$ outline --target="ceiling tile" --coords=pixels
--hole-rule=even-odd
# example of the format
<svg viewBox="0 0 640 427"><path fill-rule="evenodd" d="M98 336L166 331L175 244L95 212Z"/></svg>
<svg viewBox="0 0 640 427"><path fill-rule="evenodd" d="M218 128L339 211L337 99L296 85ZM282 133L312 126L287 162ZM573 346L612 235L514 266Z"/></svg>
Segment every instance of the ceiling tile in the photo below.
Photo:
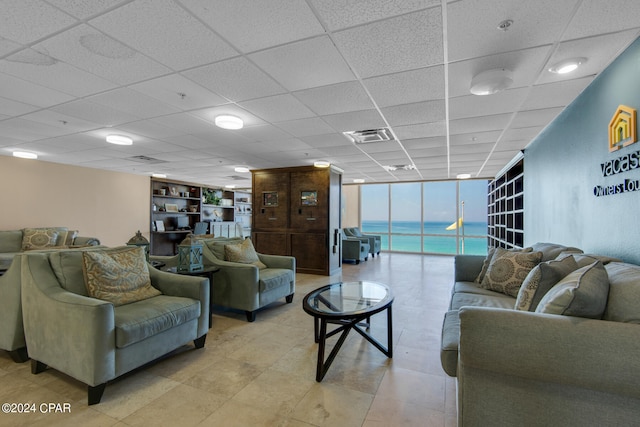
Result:
<svg viewBox="0 0 640 427"><path fill-rule="evenodd" d="M81 19L84 19L99 13L105 11L122 2L122 0L94 0L88 1L66 0L47 0L47 2L61 9L67 13Z"/></svg>
<svg viewBox="0 0 640 427"><path fill-rule="evenodd" d="M428 149L446 145L446 137L432 137L428 138L421 138L406 140L401 143L405 148L409 150L420 149Z"/></svg>
<svg viewBox="0 0 640 427"><path fill-rule="evenodd" d="M280 85L245 58L239 57L183 72L183 75L197 83L230 100L237 102L250 99L273 95L286 92Z"/></svg>
<svg viewBox="0 0 640 427"><path fill-rule="evenodd" d="M629 29L639 27L638 15L640 17L640 3L636 0L617 0L614 2L604 2L600 0L583 0L579 8L563 35L563 40L566 40Z"/></svg>
<svg viewBox="0 0 640 427"><path fill-rule="evenodd" d="M9 99L23 103L33 105L40 107L49 107L54 105L72 100L73 97L58 91L5 74L0 74L0 78L2 83L2 96Z"/></svg>
<svg viewBox="0 0 640 427"><path fill-rule="evenodd" d="M511 114L500 114L498 115L477 117L454 120L450 120L450 133L451 135L498 130L505 128L510 120Z"/></svg>
<svg viewBox="0 0 640 427"><path fill-rule="evenodd" d="M0 96L0 114L10 117L14 116L18 116L40 109L38 107L9 99ZM0 80L4 80L0 75Z"/></svg>
<svg viewBox="0 0 640 427"><path fill-rule="evenodd" d="M356 81L342 83L304 90L292 93L297 98L318 115L325 115L336 114L351 111L356 111L370 109L375 107L360 83Z"/></svg>
<svg viewBox="0 0 640 427"><path fill-rule="evenodd" d="M576 0L563 1L551 0L526 1L496 0L467 0L447 4L449 61L455 61L550 44L562 31L576 4ZM513 20L513 24L505 32L497 28L500 22L507 19Z"/></svg>
<svg viewBox="0 0 640 427"><path fill-rule="evenodd" d="M446 136L446 125L444 120L430 123L424 123L412 125L394 126L393 130L397 138L403 141L409 139L438 136Z"/></svg>
<svg viewBox="0 0 640 427"><path fill-rule="evenodd" d="M310 136L300 138L311 146L318 148L328 148L332 147L352 145L352 144L344 135L340 134L332 133L334 134L329 134Z"/></svg>
<svg viewBox="0 0 640 427"><path fill-rule="evenodd" d="M91 122L100 123L107 126L116 126L125 123L138 120L140 118L130 113L117 110L113 108L83 100L79 100L53 107L52 110L60 114L71 116Z"/></svg>
<svg viewBox="0 0 640 427"><path fill-rule="evenodd" d="M556 116L562 112L563 107L556 107L554 108L550 108L534 110L519 111L511 123L510 128L518 128L534 126L545 126L553 120Z"/></svg>
<svg viewBox="0 0 640 427"><path fill-rule="evenodd" d="M531 110L555 107L563 107L567 105L577 97L593 80L593 76L590 76L568 81L537 85L533 87L529 96L521 108L523 110Z"/></svg>
<svg viewBox="0 0 640 427"><path fill-rule="evenodd" d="M436 100L417 103L394 106L381 109L382 113L385 117L391 126L398 126L434 122L445 119L445 104L444 100Z"/></svg>
<svg viewBox="0 0 640 427"><path fill-rule="evenodd" d="M328 115L322 117L327 123L339 132L373 129L386 126L386 124L377 110L363 110L365 111L349 112L340 114Z"/></svg>
<svg viewBox="0 0 640 427"><path fill-rule="evenodd" d="M450 136L450 144L452 147L457 146L462 146L475 145L485 143L495 143L498 139L502 133L502 130L496 130L498 131L479 132L475 132L467 134L458 134Z"/></svg>
<svg viewBox="0 0 640 427"><path fill-rule="evenodd" d="M148 97L128 88L120 88L97 95L86 98L87 101L122 111L141 118L149 118L171 114L179 112L177 108Z"/></svg>
<svg viewBox="0 0 640 427"><path fill-rule="evenodd" d="M209 63L237 55L236 51L223 40L189 13L172 1L168 0L136 0L88 22L102 31L177 71Z"/></svg>
<svg viewBox="0 0 640 427"><path fill-rule="evenodd" d="M78 132L82 132L93 129L101 128L102 124L95 122L89 121L63 114L50 110L42 110L24 115L22 118L32 121L37 122L51 126L55 126L61 128L65 133L69 134Z"/></svg>
<svg viewBox="0 0 640 427"><path fill-rule="evenodd" d="M441 64L443 60L442 35L442 16L440 8L434 8L338 32L334 36L337 45L357 74L362 78L403 71Z"/></svg>
<svg viewBox="0 0 640 427"><path fill-rule="evenodd" d="M248 55L250 59L287 89L293 91L338 83L356 79L354 75L334 45L328 37L322 36L289 44Z"/></svg>
<svg viewBox="0 0 640 427"><path fill-rule="evenodd" d="M370 0L366 1L322 0L311 0L314 6L323 19L329 30L335 30L362 24L408 13L432 6L441 4L441 0Z"/></svg>
<svg viewBox="0 0 640 427"><path fill-rule="evenodd" d="M284 94L239 103L241 107L246 109L257 116L269 122L276 122L292 120L309 117L313 117L314 113L307 108L299 101L290 94Z"/></svg>
<svg viewBox="0 0 640 427"><path fill-rule="evenodd" d="M182 4L190 10L240 51L246 53L266 48L321 34L325 31L307 4L298 0L271 0L267 2L256 2L252 0L236 0L232 2L224 0L183 0ZM230 15L240 17L242 19L229 19Z"/></svg>
<svg viewBox="0 0 640 427"><path fill-rule="evenodd" d="M276 125L294 136L299 138L301 137L326 134L334 131L328 124L318 117L311 117L313 118L308 118L290 121L280 122Z"/></svg>
<svg viewBox="0 0 640 427"><path fill-rule="evenodd" d="M254 142L263 141L282 139L286 139L291 137L291 135L279 128L270 124L262 124L264 125L246 126L237 131L247 139Z"/></svg>
<svg viewBox="0 0 640 427"><path fill-rule="evenodd" d="M379 107L383 107L444 98L444 66L436 66L370 78L363 81L374 100Z"/></svg>
<svg viewBox="0 0 640 427"><path fill-rule="evenodd" d="M524 101L529 92L529 88L521 88L507 90L491 95L486 96L468 95L449 99L449 116L452 120L471 117L491 115L511 112L517 110Z"/></svg>
<svg viewBox="0 0 640 427"><path fill-rule="evenodd" d="M44 2L36 0L5 0L0 3L0 36L4 38L24 44L28 44L63 29L76 23L77 20Z"/></svg>
<svg viewBox="0 0 640 427"><path fill-rule="evenodd" d="M136 91L175 107L183 111L221 105L229 102L226 99L210 91L179 74L173 74L166 76L150 80L130 86L130 88Z"/></svg>
<svg viewBox="0 0 640 427"><path fill-rule="evenodd" d="M168 68L137 52L112 38L105 35L86 25L81 25L56 35L34 46L34 49L81 69L116 83L128 84L155 77L170 72Z"/></svg>

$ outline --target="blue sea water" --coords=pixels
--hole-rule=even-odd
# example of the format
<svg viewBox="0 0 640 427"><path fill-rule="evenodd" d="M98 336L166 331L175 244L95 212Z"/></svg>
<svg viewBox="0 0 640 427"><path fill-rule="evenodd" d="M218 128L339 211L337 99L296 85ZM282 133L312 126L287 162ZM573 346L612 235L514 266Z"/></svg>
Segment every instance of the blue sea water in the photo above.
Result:
<svg viewBox="0 0 640 427"><path fill-rule="evenodd" d="M456 235L458 239L459 253L479 255L487 255L487 222L467 222L458 230L445 230L452 223L448 222L424 222L422 231L420 221L391 221L391 230L389 230L389 221L362 221L362 231L366 233L374 233L382 236L382 250L387 250L407 252L420 252L442 254L456 254ZM423 234L421 248L421 233Z"/></svg>

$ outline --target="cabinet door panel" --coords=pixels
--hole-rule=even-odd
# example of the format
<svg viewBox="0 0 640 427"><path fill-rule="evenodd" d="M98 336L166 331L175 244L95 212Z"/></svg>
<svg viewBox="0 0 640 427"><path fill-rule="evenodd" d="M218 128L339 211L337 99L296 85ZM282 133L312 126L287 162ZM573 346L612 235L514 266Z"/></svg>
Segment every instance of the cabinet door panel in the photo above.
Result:
<svg viewBox="0 0 640 427"><path fill-rule="evenodd" d="M325 169L316 171L292 172L290 185L291 189L291 205L290 218L291 228L295 230L326 230L328 223L329 202L328 193L329 184L328 177L328 173Z"/></svg>
<svg viewBox="0 0 640 427"><path fill-rule="evenodd" d="M288 224L289 202L289 173L256 173L253 175L254 197L254 225L255 229L282 229L287 228Z"/></svg>
<svg viewBox="0 0 640 427"><path fill-rule="evenodd" d="M291 233L290 237L291 253L296 259L296 264L298 271L302 272L320 274L327 274L328 268L328 264L327 237L326 233Z"/></svg>
<svg viewBox="0 0 640 427"><path fill-rule="evenodd" d="M287 233L261 232L254 232L253 234L252 241L255 248L258 253L274 255L289 255L289 249L287 245Z"/></svg>

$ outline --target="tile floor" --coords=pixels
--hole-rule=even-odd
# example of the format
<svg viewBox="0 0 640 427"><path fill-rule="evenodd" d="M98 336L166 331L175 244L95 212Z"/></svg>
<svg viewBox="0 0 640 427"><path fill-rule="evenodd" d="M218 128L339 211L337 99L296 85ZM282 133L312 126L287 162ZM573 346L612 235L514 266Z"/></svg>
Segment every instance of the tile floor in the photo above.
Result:
<svg viewBox="0 0 640 427"><path fill-rule="evenodd" d="M0 403L70 403L71 413L0 414L0 426L201 426L430 426L447 427L456 425L455 381L442 372L439 357L439 343L442 318L446 310L453 277L453 257L384 253L359 265L344 264L341 276L298 275L296 293L293 304L277 303L258 313L255 323L247 323L243 313L217 311L204 350L195 350L191 345L183 347L167 357L108 384L101 403L88 407L86 403L86 386L73 379L52 369L35 376L30 373L30 363L15 364L6 352L0 351ZM322 382L315 382L317 347L313 340L313 318L302 310L302 298L313 289L332 282L360 279L374 280L391 285L395 296L393 307L394 358L388 359L356 333L351 333ZM386 344L386 316L384 312L372 317L372 333Z"/></svg>

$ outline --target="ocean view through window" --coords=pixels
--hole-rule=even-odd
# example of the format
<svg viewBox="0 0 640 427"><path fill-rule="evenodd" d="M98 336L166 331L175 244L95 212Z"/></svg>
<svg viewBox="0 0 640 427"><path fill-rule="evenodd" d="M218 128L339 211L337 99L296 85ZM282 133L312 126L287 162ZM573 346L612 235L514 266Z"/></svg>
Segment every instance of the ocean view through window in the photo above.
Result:
<svg viewBox="0 0 640 427"><path fill-rule="evenodd" d="M468 181L453 181L364 185L360 187L361 195L361 227L363 232L382 236L382 250L388 251L437 254L469 254L486 255L487 249L487 180L470 180Z"/></svg>

